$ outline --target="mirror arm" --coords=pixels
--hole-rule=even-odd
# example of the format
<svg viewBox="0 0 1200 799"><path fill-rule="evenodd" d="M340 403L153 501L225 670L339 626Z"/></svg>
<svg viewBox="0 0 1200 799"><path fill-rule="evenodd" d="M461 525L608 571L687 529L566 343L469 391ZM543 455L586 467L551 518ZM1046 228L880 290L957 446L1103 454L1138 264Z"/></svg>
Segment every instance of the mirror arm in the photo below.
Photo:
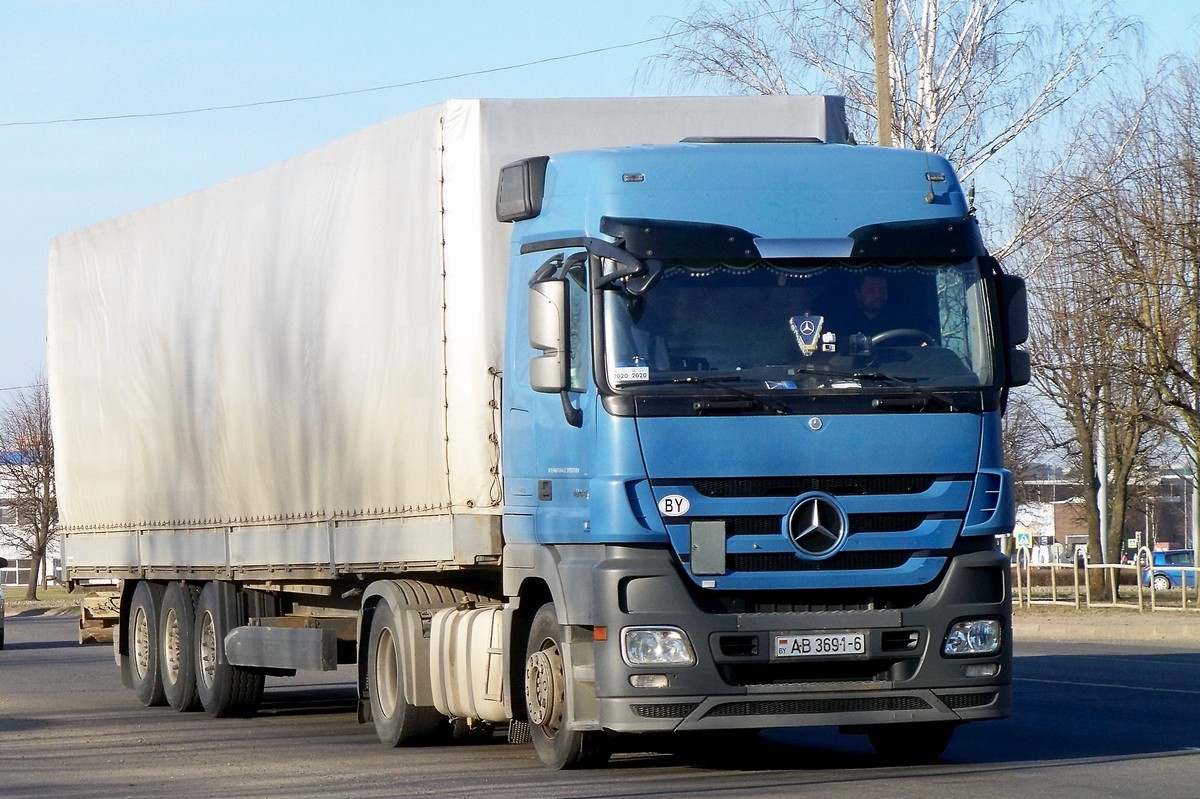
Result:
<svg viewBox="0 0 1200 799"><path fill-rule="evenodd" d="M593 288L600 288L614 281L627 277L643 274L646 270L645 263L625 249L605 240L592 237L574 237L570 238L552 239L528 242L520 246L521 254L546 251L551 249L586 248L590 254L618 262L625 267L609 274L597 276L593 283Z"/></svg>
<svg viewBox="0 0 1200 799"><path fill-rule="evenodd" d="M562 402L563 410L567 423L576 428L581 428L583 424L583 414L581 409L576 407L571 404L568 390L563 390L560 394Z"/></svg>
<svg viewBox="0 0 1200 799"><path fill-rule="evenodd" d="M543 264L534 271L528 282L528 286L532 286L538 283L551 278L558 269L562 266L565 254L560 252L546 260Z"/></svg>

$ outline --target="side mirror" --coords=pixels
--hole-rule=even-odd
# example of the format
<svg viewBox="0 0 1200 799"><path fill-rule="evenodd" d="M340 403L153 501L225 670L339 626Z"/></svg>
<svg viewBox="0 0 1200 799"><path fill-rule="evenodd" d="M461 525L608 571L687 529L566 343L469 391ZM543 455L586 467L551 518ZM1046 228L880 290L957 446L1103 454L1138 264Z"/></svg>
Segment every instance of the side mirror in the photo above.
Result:
<svg viewBox="0 0 1200 799"><path fill-rule="evenodd" d="M1009 348L1007 355L1006 377L1005 384L1009 387L1017 387L1027 385L1031 379L1031 364L1029 352L1015 348Z"/></svg>
<svg viewBox="0 0 1200 799"><path fill-rule="evenodd" d="M0 569L9 567L9 562L5 557L0 557Z"/></svg>
<svg viewBox="0 0 1200 799"><path fill-rule="evenodd" d="M530 361L530 383L534 391L545 393L558 393L566 391L569 385L569 354L565 345L567 336L567 287L565 279L553 279L534 282L529 289L529 310L528 323L530 345L543 353Z"/></svg>
<svg viewBox="0 0 1200 799"><path fill-rule="evenodd" d="M1001 312L1003 313L1006 342L1010 347L1024 343L1028 339L1029 329L1028 305L1025 279L1016 276L1004 274L999 278Z"/></svg>

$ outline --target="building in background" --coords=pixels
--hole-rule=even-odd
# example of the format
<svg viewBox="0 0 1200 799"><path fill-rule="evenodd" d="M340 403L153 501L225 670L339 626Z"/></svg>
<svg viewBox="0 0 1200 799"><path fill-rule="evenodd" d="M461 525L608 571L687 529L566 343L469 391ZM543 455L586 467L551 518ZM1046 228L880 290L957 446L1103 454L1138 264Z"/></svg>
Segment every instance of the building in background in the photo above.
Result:
<svg viewBox="0 0 1200 799"><path fill-rule="evenodd" d="M0 481L0 557L6 558L10 565L0 570L0 585L9 586L24 586L28 584L31 561L27 553L23 552L17 543L22 536L20 515L2 481ZM56 535L43 565L48 584L57 582L62 572L62 566L57 534Z"/></svg>
<svg viewBox="0 0 1200 799"><path fill-rule="evenodd" d="M1017 534L1024 533L1029 537L1031 562L1068 562L1077 547L1087 547L1088 536L1085 512L1087 497L1078 483L1061 469L1046 467L1036 478L1022 482L1019 495L1025 500L1017 508ZM1193 547L1196 539L1192 530L1193 474L1189 468L1173 467L1157 471L1131 491L1122 537L1122 552L1131 555L1142 546L1158 551Z"/></svg>

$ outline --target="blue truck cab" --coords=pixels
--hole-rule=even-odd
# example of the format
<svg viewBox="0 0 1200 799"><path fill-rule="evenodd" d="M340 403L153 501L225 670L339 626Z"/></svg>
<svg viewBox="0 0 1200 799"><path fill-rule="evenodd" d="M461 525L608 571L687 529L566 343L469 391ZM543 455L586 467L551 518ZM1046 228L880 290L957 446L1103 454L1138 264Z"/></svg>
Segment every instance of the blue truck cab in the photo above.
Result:
<svg viewBox="0 0 1200 799"><path fill-rule="evenodd" d="M926 152L791 140L735 139L590 151L524 159L501 170L496 216L512 225L503 395L504 581L506 639L528 647L509 676L515 719L526 722L542 760L555 767L585 765L605 758L614 734L828 726L866 735L885 756L935 758L962 722L1002 718L1010 714L1012 649L1009 562L995 544L1015 523L1011 476L1001 462L1001 420L1008 388L1027 382L1025 286L989 256L957 177L947 160Z"/></svg>

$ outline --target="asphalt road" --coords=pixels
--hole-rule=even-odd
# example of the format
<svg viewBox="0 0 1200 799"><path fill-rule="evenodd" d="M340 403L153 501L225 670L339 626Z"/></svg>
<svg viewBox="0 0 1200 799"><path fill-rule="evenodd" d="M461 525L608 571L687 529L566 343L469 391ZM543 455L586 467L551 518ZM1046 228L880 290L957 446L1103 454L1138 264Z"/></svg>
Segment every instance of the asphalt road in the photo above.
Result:
<svg viewBox="0 0 1200 799"><path fill-rule="evenodd" d="M605 770L555 773L542 768L530 746L510 746L498 736L491 742L392 751L377 745L372 728L356 724L350 673L268 682L265 707L254 719L210 719L205 714L141 707L119 681L109 646L77 646L73 616L9 617L6 649L0 652L0 797L23 797L305 797L592 797L701 796L714 799L798 795L835 799L1056 797L1200 797L1200 642L1068 644L1018 640L1014 717L960 728L941 763L918 767L889 767L874 758L866 739L825 729L788 731L763 737L751 751L724 753L697 763L666 755L619 753Z"/></svg>

